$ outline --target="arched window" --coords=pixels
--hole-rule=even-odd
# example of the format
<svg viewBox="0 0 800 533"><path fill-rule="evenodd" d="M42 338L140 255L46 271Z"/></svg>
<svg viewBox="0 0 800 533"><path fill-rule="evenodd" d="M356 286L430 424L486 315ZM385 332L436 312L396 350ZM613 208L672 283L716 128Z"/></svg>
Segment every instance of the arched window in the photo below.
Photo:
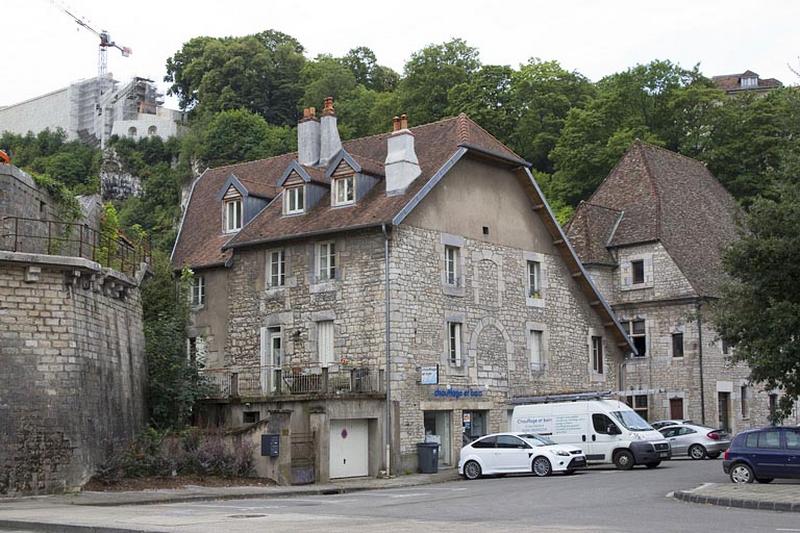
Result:
<svg viewBox="0 0 800 533"><path fill-rule="evenodd" d="M128 136L131 137L136 137L137 135L137 129L134 127L130 127L128 130Z"/></svg>
<svg viewBox="0 0 800 533"><path fill-rule="evenodd" d="M151 125L148 129L148 134L149 136L153 136L157 134L157 128L155 125Z"/></svg>

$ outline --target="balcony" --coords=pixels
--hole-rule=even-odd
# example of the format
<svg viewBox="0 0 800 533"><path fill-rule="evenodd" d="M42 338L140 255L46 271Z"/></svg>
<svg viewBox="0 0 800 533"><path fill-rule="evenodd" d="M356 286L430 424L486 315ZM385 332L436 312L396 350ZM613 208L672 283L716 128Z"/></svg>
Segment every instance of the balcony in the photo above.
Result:
<svg viewBox="0 0 800 533"><path fill-rule="evenodd" d="M334 397L348 395L373 394L383 394L385 390L384 370L374 365L339 365L324 367L312 365L312 366L278 368L266 366L235 370L229 369L201 369L201 374L212 388L205 399L224 400L235 398L281 398L305 396L322 397Z"/></svg>

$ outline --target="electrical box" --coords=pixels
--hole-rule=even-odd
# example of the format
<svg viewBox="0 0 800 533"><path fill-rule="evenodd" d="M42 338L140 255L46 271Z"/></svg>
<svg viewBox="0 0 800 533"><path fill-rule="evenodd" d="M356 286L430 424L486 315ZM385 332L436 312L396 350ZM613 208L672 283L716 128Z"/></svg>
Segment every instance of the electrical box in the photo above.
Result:
<svg viewBox="0 0 800 533"><path fill-rule="evenodd" d="M280 449L280 434L261 434L261 455L268 457L278 457Z"/></svg>

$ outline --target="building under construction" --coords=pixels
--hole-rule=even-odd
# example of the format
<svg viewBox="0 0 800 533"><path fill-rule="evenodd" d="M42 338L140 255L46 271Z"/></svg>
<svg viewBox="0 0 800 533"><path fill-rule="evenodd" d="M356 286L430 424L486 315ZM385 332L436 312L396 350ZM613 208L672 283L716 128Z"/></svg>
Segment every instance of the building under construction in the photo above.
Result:
<svg viewBox="0 0 800 533"><path fill-rule="evenodd" d="M185 116L181 111L164 108L162 97L152 80L137 77L123 85L108 75L75 82L63 88L19 103L0 108L0 132L7 131L19 134L37 133L47 128L54 130L61 127L66 133L68 140L78 139L93 145L105 146L111 135L127 136L136 139L149 136L159 136L163 138L179 135Z"/></svg>

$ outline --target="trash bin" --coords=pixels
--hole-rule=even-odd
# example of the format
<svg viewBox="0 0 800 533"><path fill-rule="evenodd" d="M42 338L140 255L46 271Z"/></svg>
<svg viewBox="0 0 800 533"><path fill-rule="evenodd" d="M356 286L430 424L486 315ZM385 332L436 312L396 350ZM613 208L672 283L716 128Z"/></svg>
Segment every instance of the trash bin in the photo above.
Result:
<svg viewBox="0 0 800 533"><path fill-rule="evenodd" d="M422 473L438 473L439 448L439 444L435 443L417 443L418 457L418 462L419 468Z"/></svg>

